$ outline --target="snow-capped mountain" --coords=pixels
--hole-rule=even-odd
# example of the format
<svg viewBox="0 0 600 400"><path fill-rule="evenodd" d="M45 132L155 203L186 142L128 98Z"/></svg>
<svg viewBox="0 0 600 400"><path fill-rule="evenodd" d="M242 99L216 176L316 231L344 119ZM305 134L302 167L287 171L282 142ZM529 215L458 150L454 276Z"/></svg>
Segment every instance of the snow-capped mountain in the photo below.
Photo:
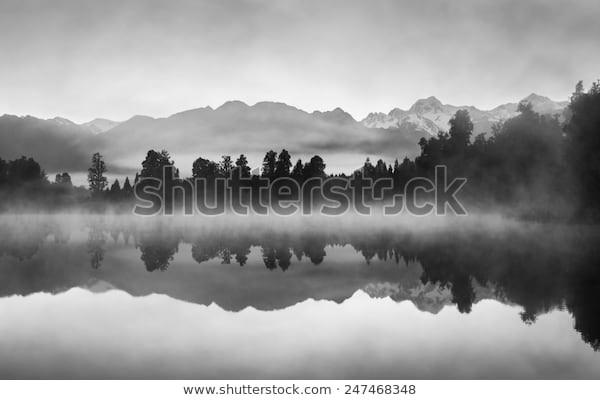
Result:
<svg viewBox="0 0 600 400"><path fill-rule="evenodd" d="M472 106L456 106L443 103L434 96L418 100L407 110L396 108L386 114L381 112L371 113L361 122L367 127L389 129L413 129L435 135L441 130L448 131L448 123L452 116L460 109L468 110L474 124L474 132L477 134L490 131L493 124L510 118L517 114L518 104L523 102L530 103L535 111L542 114L557 114L561 116L568 102L557 102L545 97L533 93L516 103L509 103L501 105L491 110L481 110Z"/></svg>
<svg viewBox="0 0 600 400"><path fill-rule="evenodd" d="M438 313L446 306L452 304L452 296L450 288L429 282L425 284L420 281L416 281L412 287L406 287L401 283L382 282L378 283L371 283L365 286L362 290L371 297L376 298L383 298L388 297L397 302L410 301L420 310L434 314Z"/></svg>
<svg viewBox="0 0 600 400"><path fill-rule="evenodd" d="M453 304L452 284L442 285L438 282L430 282L423 283L420 279L412 282L408 281L402 281L397 283L391 282L380 282L367 284L362 290L373 298L384 298L388 297L396 302L410 301L421 311L437 314L446 306ZM471 285L475 294L474 303L478 302L485 299L493 299L507 303L504 299L499 296L495 285L488 283L484 285L480 284L476 279L472 278Z"/></svg>

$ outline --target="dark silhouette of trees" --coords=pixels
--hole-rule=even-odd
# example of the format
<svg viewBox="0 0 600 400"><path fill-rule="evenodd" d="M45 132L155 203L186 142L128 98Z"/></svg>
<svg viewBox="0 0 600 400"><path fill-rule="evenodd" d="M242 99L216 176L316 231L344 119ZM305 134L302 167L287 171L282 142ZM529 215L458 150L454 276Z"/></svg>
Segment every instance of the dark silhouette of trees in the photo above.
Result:
<svg viewBox="0 0 600 400"><path fill-rule="evenodd" d="M312 178L326 178L325 169L326 165L321 157L315 154L311 159L304 167L303 173L305 179Z"/></svg>
<svg viewBox="0 0 600 400"><path fill-rule="evenodd" d="M91 165L88 171L88 178L89 188L93 195L97 195L101 193L105 188L107 184L107 178L103 175L107 171L103 157L100 153L94 153L92 157Z"/></svg>
<svg viewBox="0 0 600 400"><path fill-rule="evenodd" d="M6 184L8 179L8 169L7 162L4 160L0 158L0 188Z"/></svg>
<svg viewBox="0 0 600 400"><path fill-rule="evenodd" d="M127 207L131 206L132 202L134 198L133 188L130 182L127 176L122 187L118 179L115 179L110 187L104 194L105 199L113 203L113 207L117 207L117 209L121 209L126 210Z"/></svg>
<svg viewBox="0 0 600 400"><path fill-rule="evenodd" d="M142 169L139 175L141 177L151 177L159 179L162 179L163 175L163 171L164 167L172 166L175 162L171 160L170 154L166 150L162 150L158 152L154 150L149 150L146 157L142 164ZM179 171L175 169L175 178L179 178Z"/></svg>
<svg viewBox="0 0 600 400"><path fill-rule="evenodd" d="M564 157L564 139L560 123L556 116L542 115L535 112L530 104L523 103L518 106L519 115L494 125L491 136L479 135L471 142L473 125L467 110L459 110L451 120L449 133L441 132L435 137L419 140L421 152L413 164L407 159L401 164L396 164L394 170L394 179L399 185L414 176L433 178L436 166L445 165L450 178L460 176L469 179L462 195L470 203L486 207L502 205L511 207L522 216L533 213L540 216L569 214L569 207L566 203L564 187L568 184L567 168Z"/></svg>
<svg viewBox="0 0 600 400"><path fill-rule="evenodd" d="M66 172L56 174L55 181L55 183L61 185L72 186L71 176Z"/></svg>
<svg viewBox="0 0 600 400"><path fill-rule="evenodd" d="M420 155L415 158L415 163L418 169L418 173L427 176L431 174L436 165L440 165L443 159L445 146L448 140L448 134L444 132L439 132L437 136L429 138L430 139L421 138L418 143L420 147L421 151Z"/></svg>
<svg viewBox="0 0 600 400"><path fill-rule="evenodd" d="M231 173L233 168L233 163L230 156L226 155L224 155L220 164L220 169L221 175L227 178L231 177Z"/></svg>
<svg viewBox="0 0 600 400"><path fill-rule="evenodd" d="M368 157L367 157L361 171L362 172L362 176L366 178L374 178L375 174L375 168L371 162L370 158Z"/></svg>
<svg viewBox="0 0 600 400"><path fill-rule="evenodd" d="M54 182L50 183L42 167L32 158L22 157L9 161L0 160L0 212L8 210L14 211L35 209L40 211L55 210L85 203L89 196L89 192L82 187L73 187L69 173L63 172L56 175Z"/></svg>
<svg viewBox="0 0 600 400"><path fill-rule="evenodd" d="M118 178L117 180L116 178L114 182L111 186L109 191L109 195L111 199L111 200L116 201L120 200L122 196L122 192Z"/></svg>
<svg viewBox="0 0 600 400"><path fill-rule="evenodd" d="M422 138L418 143L421 149L421 154L415 159L415 163L417 170L417 175L432 177L436 165L446 165L457 175L464 172L464 166L473 130L473 124L467 110L458 110L449 122L450 128L448 133L441 131L436 137L432 137L428 139Z"/></svg>
<svg viewBox="0 0 600 400"><path fill-rule="evenodd" d="M283 149L279 155L275 164L275 168L274 175L277 177L286 177L290 175L290 170L292 166L291 157L287 150Z"/></svg>
<svg viewBox="0 0 600 400"><path fill-rule="evenodd" d="M19 158L8 162L6 166L6 177L9 184L15 185L19 185L27 183L38 183L46 181L46 174L38 163L32 158L27 158L23 156Z"/></svg>
<svg viewBox="0 0 600 400"><path fill-rule="evenodd" d="M34 208L39 209L48 208L52 208L57 204L56 200L61 196L59 192L66 191L64 187L60 188L56 185L50 185L44 171L41 167L33 158L28 158L23 156L7 162L0 162L0 211L11 209L21 209Z"/></svg>
<svg viewBox="0 0 600 400"><path fill-rule="evenodd" d="M364 164L360 170L355 171L355 174L359 174L363 176L362 177L370 179L390 178L394 177L394 168L390 165L389 167L383 159L378 159L375 165L372 164L371 159L367 157ZM396 168L396 172L398 172L399 165L397 159L395 164Z"/></svg>
<svg viewBox="0 0 600 400"><path fill-rule="evenodd" d="M131 197L133 194L133 188L128 177L127 176L124 182L122 190L125 196L127 197Z"/></svg>
<svg viewBox="0 0 600 400"><path fill-rule="evenodd" d="M470 144L470 140L473 130L473 124L467 110L458 110L454 116L450 119L449 124L450 125L448 143L448 150L449 155L461 155L465 153Z"/></svg>
<svg viewBox="0 0 600 400"><path fill-rule="evenodd" d="M222 159L219 163L200 157L195 160L192 166L192 178L202 178L208 181L212 181L219 177L223 178L230 179L234 176L239 176L245 178L250 177L251 173L246 156L242 153L234 164L231 157L228 155L223 155Z"/></svg>
<svg viewBox="0 0 600 400"><path fill-rule="evenodd" d="M396 158L393 169L392 174L394 181L395 186L398 187L404 186L408 181L416 175L416 167L415 162L411 160L406 156L400 164Z"/></svg>
<svg viewBox="0 0 600 400"><path fill-rule="evenodd" d="M566 171L563 154L564 140L559 121L556 117L536 114L530 104L519 104L520 114L500 124L494 125L492 137L486 138L480 134L471 145L462 135L460 143L468 145L461 150L450 144L452 139L439 139L435 142L442 145L441 155L430 157L431 141L425 146L424 152L430 152L418 159L418 167L425 169L436 163L447 165L451 176L466 176L468 180L465 191L471 201L478 203L489 202L493 205L511 206L515 210L525 209L527 213L557 213L568 209L560 199L564 199L564 187L567 183Z"/></svg>
<svg viewBox="0 0 600 400"><path fill-rule="evenodd" d="M262 176L273 180L276 176L277 152L270 150L265 155L262 166Z"/></svg>
<svg viewBox="0 0 600 400"><path fill-rule="evenodd" d="M192 168L192 174L193 178L203 178L209 180L213 180L217 178L220 174L220 170L218 164L210 160L200 157L194 161Z"/></svg>
<svg viewBox="0 0 600 400"><path fill-rule="evenodd" d="M290 176L300 182L306 175L305 166L303 166L301 160L298 160L296 165L293 171L290 171L292 167L291 156L287 150L283 149L278 155L275 151L271 150L266 153L263 159L261 176L270 180L277 178Z"/></svg>
<svg viewBox="0 0 600 400"><path fill-rule="evenodd" d="M375 169L375 177L378 178L382 178L389 177L388 171L389 173L389 171L385 162L381 159L379 159L376 164Z"/></svg>
<svg viewBox="0 0 600 400"><path fill-rule="evenodd" d="M250 177L251 173L251 169L248 165L248 161L245 155L244 154L240 154L239 158L237 159L235 163L236 167L239 171L240 177L245 178L246 178Z"/></svg>
<svg viewBox="0 0 600 400"><path fill-rule="evenodd" d="M300 183L303 181L304 175L304 167L301 159L298 159L292 170L290 175L292 179Z"/></svg>
<svg viewBox="0 0 600 400"><path fill-rule="evenodd" d="M584 91L583 84L580 80L572 97L568 108L571 115L569 120L565 126L567 159L571 168L572 178L572 187L574 200L578 202L578 211L581 216L592 216L596 219L600 218L600 95L600 81L593 83L588 92Z"/></svg>

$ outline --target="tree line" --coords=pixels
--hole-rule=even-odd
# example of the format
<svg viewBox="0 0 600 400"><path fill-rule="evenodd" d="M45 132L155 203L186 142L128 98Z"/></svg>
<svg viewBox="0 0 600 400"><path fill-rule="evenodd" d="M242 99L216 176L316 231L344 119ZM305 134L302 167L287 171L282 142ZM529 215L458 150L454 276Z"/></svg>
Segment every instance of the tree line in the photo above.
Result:
<svg viewBox="0 0 600 400"><path fill-rule="evenodd" d="M451 177L467 177L463 196L467 202L483 210L497 207L527 215L556 217L570 215L583 219L600 219L600 104L600 82L594 82L587 92L580 81L576 86L567 109L565 122L556 115L539 115L528 103L519 104L517 116L495 124L490 133L473 136L473 123L467 110L460 110L450 119L448 131L441 131L435 136L419 139L420 154L413 159L405 157L388 165L382 158L373 163L368 157L362 167L348 174L339 174L334 176L345 178L359 176L372 179L389 178L398 192L414 177L433 178L436 165L445 165ZM133 199L133 187L140 178L151 177L161 179L164 166L174 166L174 162L167 150L149 150L132 184L127 177L122 184L116 179L110 186L106 177L107 167L100 153L93 154L88 174L88 194L74 189L68 172L57 174L54 183L49 183L45 173L39 164L31 158L22 157L11 161L0 160L0 192L34 198L44 192L53 192L56 198L51 204L61 204L60 193L78 192L69 203L86 202L131 203ZM219 178L230 179L235 176L253 179L260 177L271 180L283 177L291 178L300 184L312 178L325 178L333 175L325 173L326 165L321 156L316 155L306 162L299 159L294 163L289 152L284 149L278 153L270 149L265 155L260 169L252 170L245 155L241 153L235 160L227 154L217 161L199 157L192 163L192 178L203 178L209 181ZM175 179L189 179L180 177L179 170L175 170Z"/></svg>

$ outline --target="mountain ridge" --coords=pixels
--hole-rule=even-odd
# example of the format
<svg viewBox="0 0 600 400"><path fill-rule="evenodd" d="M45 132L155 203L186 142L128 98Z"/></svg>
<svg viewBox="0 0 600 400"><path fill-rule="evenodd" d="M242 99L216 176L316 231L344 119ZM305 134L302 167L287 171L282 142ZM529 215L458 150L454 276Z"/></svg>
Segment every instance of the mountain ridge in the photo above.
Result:
<svg viewBox="0 0 600 400"><path fill-rule="evenodd" d="M329 170L346 171L356 167L365 156L388 158L415 157L419 151L418 142L420 138L436 134L441 130L448 131L448 121L458 109L468 109L475 126L475 133L490 132L492 124L516 115L518 103L507 103L484 112L472 106L457 106L445 104L433 96L416 101L407 111L396 107L388 113L372 113L361 121L355 120L351 114L338 107L332 110L308 112L285 103L265 101L250 105L238 100L226 102L217 108L203 107L183 111L160 118L136 115L122 122L99 118L82 124L77 124L65 118L42 119L31 116L4 115L0 117L0 158L9 159L24 155L34 157L48 172L67 171L86 171L92 153L101 152L113 171L136 170L148 149L168 149L183 166L188 166L198 156L218 159L224 154L246 154L252 164L260 164L265 151L285 149L304 160L317 153L329 160ZM553 101L543 96L532 94L523 99L532 103L534 109L544 113L561 114L567 103Z"/></svg>
<svg viewBox="0 0 600 400"><path fill-rule="evenodd" d="M114 121L109 119L103 118L96 118L92 120L85 123L79 124L79 126L85 127L89 129L92 133L97 134L105 132L113 128L122 122Z"/></svg>
<svg viewBox="0 0 600 400"><path fill-rule="evenodd" d="M444 104L434 96L419 99L408 109L394 108L386 114L382 112L371 112L361 121L366 127L387 129L394 128L404 128L408 125L412 125L417 129L427 132L431 135L435 135L440 131L447 131L450 118L460 109L468 110L473 121L475 134L489 132L494 124L515 116L518 112L518 105L523 102L530 103L535 111L541 114L562 115L568 103L555 101L545 96L532 93L517 102L501 104L489 110L483 110L476 107L467 105L459 106Z"/></svg>

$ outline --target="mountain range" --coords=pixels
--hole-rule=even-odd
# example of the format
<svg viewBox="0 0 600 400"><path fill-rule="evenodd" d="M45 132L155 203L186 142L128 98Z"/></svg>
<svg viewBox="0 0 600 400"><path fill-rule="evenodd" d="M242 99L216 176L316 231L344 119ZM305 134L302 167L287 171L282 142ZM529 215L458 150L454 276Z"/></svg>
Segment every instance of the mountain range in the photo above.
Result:
<svg viewBox="0 0 600 400"><path fill-rule="evenodd" d="M285 148L295 156L305 160L316 153L325 157L330 172L351 170L360 165L366 156L392 158L408 156L413 158L418 152L418 140L424 136L435 135L440 130L447 130L449 118L459 109L467 109L473 119L475 133L490 132L492 124L517 115L518 102L504 104L487 111L471 106L457 106L445 104L434 97L417 100L407 111L396 107L388 113L375 112L359 122L340 108L325 112L317 111L310 113L284 103L264 102L248 105L240 101L229 101L217 108L206 107L184 111L161 119L138 115L122 122L99 118L82 124L77 124L65 118L40 119L30 116L19 117L6 114L0 117L0 158L11 159L24 155L34 157L50 173L59 171L86 172L91 154L98 151L104 154L110 171L115 174L129 174L138 169L147 149L168 149L185 173L195 158L201 156L218 160L222 154L238 155L245 152L253 166L259 165L265 152L270 149L278 150ZM567 103L553 101L546 97L532 94L521 100L531 103L534 109L541 113L562 115Z"/></svg>
<svg viewBox="0 0 600 400"><path fill-rule="evenodd" d="M406 130L411 128L434 135L441 131L447 131L450 118L460 109L467 109L473 121L475 134L489 132L492 125L517 115L519 103L530 103L535 111L541 114L556 114L560 116L567 105L567 101L557 102L545 97L533 93L517 102L503 104L490 110L482 110L472 106L457 106L443 103L434 96L417 100L407 111L396 107L386 114L381 112L373 112L360 121L365 127L389 129L397 128ZM340 108L329 111L314 111L312 115L323 120L343 125L357 122L351 115ZM80 125L87 128L93 133L100 133L109 131L122 123L102 118L98 118ZM247 105L241 102L230 102L223 105L234 108L237 104L241 110ZM256 104L263 107L268 104L276 111L276 104L285 107L285 104L264 102ZM71 121L58 117L54 120L70 124ZM192 113L196 110L188 110L174 115ZM208 107L200 110L213 110Z"/></svg>
<svg viewBox="0 0 600 400"><path fill-rule="evenodd" d="M523 102L531 104L534 110L541 114L561 114L569 102L556 102L546 97L533 93L516 103L509 103L498 106L490 110L481 110L472 106L456 106L443 103L434 96L416 101L407 111L396 107L387 114L379 112L370 113L366 118L361 121L365 126L372 128L393 128L406 129L411 128L434 135L440 131L447 131L450 118L460 109L468 110L474 124L474 134L490 133L492 125L517 115L518 105Z"/></svg>
<svg viewBox="0 0 600 400"><path fill-rule="evenodd" d="M81 126L87 128L91 132L96 134L105 132L115 127L122 122L113 121L108 119L101 118L97 118L93 120L86 123L81 124Z"/></svg>

